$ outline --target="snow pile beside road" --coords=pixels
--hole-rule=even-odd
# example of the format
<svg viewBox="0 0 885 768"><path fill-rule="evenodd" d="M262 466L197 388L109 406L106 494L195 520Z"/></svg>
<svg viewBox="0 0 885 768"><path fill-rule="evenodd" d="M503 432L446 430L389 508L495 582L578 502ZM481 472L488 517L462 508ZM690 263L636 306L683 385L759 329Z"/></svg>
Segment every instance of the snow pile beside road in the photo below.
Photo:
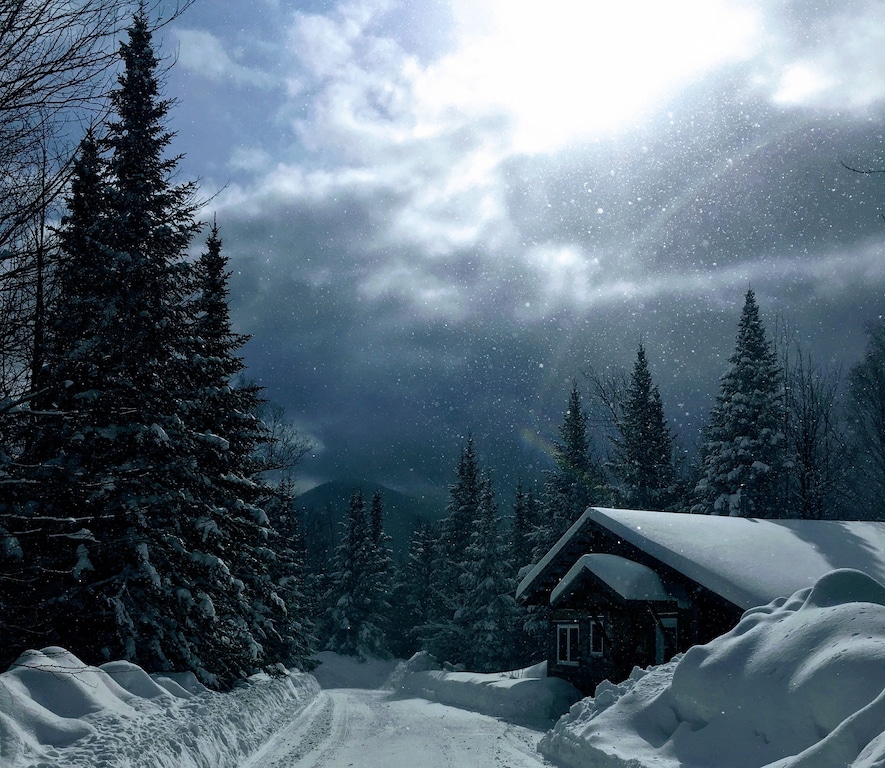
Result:
<svg viewBox="0 0 885 768"><path fill-rule="evenodd" d="M425 667L425 671L415 671L407 674L397 671L392 677L395 691L402 696L415 696L516 722L537 724L551 721L566 711L581 696L575 687L563 680L546 676L546 661L525 669L499 673L450 672L438 670L426 670L426 654L417 654L406 665Z"/></svg>
<svg viewBox="0 0 885 768"><path fill-rule="evenodd" d="M885 765L885 587L858 571L838 570L823 576L814 586L747 612L735 629L704 646L697 646L673 661L645 672L638 670L620 686L606 682L598 686L595 697L578 702L540 742L539 749L547 756L570 767L591 765L601 768L675 768L686 765L714 765L720 768L829 768L836 766L867 768Z"/></svg>
<svg viewBox="0 0 885 768"><path fill-rule="evenodd" d="M0 675L0 764L6 768L23 768L27 766L78 768L140 768L234 768L260 747L277 730L316 697L320 689L312 676L294 672L278 679L258 674L226 694L206 690L192 674L151 676L129 662L113 662L97 668L86 665L62 648L48 648L24 653L8 671Z"/></svg>

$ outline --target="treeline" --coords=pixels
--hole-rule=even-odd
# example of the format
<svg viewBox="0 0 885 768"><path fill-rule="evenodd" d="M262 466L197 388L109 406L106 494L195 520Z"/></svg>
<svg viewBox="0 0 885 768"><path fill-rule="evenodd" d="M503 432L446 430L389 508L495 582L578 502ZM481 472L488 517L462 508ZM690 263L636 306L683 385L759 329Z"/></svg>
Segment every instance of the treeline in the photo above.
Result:
<svg viewBox="0 0 885 768"><path fill-rule="evenodd" d="M461 451L445 517L416 531L406 555L394 564L377 531L361 535L363 498L356 495L323 596L318 602L317 629L323 647L358 656L408 655L424 649L439 659L482 672L514 668L546 657L546 611L519 605L514 598L517 584L589 505L768 518L835 519L885 519L885 328L872 328L865 356L850 372L845 390L836 372L823 369L787 335L776 344L767 338L752 289L746 294L734 349L706 427L697 461L686 466L676 446L641 342L629 377L587 376L588 400L574 382L552 454L553 464L539 489L518 484L512 506L501 515L488 472L482 469L471 437ZM380 520L380 496L372 502L373 520Z"/></svg>
<svg viewBox="0 0 885 768"><path fill-rule="evenodd" d="M13 189L4 189L2 297L4 329L0 420L0 663L9 665L24 648L60 645L92 664L125 657L151 671L193 670L204 683L223 689L254 672L308 664L313 641L305 616L301 541L288 509L291 493L286 485L272 486L266 477L299 457L299 445L280 440L257 387L242 382L244 366L238 352L247 339L232 330L228 308L228 271L218 227L213 224L198 257L189 254L198 232L194 185L173 183L178 159L167 152L173 135L164 127L170 102L162 97L147 10L141 3L119 48L120 72L101 119L86 132L66 176L64 215L57 227L49 227L50 197L15 200ZM65 28L76 8L89 10L96 26L113 17L114 4L93 2L71 6L47 2L41 12L57 20L49 39L33 36L25 3L3 10L0 36L26 35L47 56L86 27ZM40 145L5 140L28 129L23 111L0 125L0 149L21 154ZM100 69L104 50L92 39L93 64Z"/></svg>
<svg viewBox="0 0 885 768"><path fill-rule="evenodd" d="M258 670L307 665L317 646L360 656L430 652L440 659L484 671L536 661L545 639L546 616L517 605L514 594L521 571L538 560L590 504L764 517L885 519L885 328L871 328L867 352L843 382L785 336L775 344L766 336L752 290L747 292L736 342L695 462L681 461L642 343L629 377L592 375L571 389L549 468L540 487L518 485L514 500L502 503L471 439L462 447L444 518L416 531L405 558L395 563L383 528L383 499L353 496L331 566L305 571L306 541L294 508L291 480L273 484L267 477L296 464L303 447L268 410L259 389L245 382L240 350L247 338L233 331L228 308L228 269L218 226L212 225L197 257L190 255L200 231L194 185L174 183L177 164L165 124L170 102L162 97L147 10L142 3L116 56L107 51L122 2L89 0L72 5L45 0L0 9L0 262L0 664L9 664L25 648L63 645L91 664L124 657L153 671L190 669L209 685L224 688ZM70 159L64 149L75 115L92 125ZM109 95L103 85L114 59L123 67Z"/></svg>

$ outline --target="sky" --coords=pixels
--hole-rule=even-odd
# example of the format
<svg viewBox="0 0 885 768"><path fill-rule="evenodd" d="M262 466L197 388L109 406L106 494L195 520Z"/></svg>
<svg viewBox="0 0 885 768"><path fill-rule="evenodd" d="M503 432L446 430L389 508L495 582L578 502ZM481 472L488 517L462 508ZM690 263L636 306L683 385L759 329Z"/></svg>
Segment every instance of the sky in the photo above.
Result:
<svg viewBox="0 0 885 768"><path fill-rule="evenodd" d="M338 477L361 477L411 493L444 493L469 432L506 508L518 477L533 479L547 466L573 379L586 391L586 373L629 370L642 340L671 425L686 449L693 450L733 348L744 293L753 288L768 330L786 324L820 364L848 370L863 354L866 326L885 313L885 174L859 174L844 168L885 169L885 3L865 1L674 0L670 2L567 0L251 0L200 0L157 35L163 52L176 60L167 77L166 93L179 100L171 118L183 178L199 178L207 199L204 219L216 216L231 265L232 313L237 330L254 336L242 352L251 375L314 447L298 471L301 488Z"/></svg>

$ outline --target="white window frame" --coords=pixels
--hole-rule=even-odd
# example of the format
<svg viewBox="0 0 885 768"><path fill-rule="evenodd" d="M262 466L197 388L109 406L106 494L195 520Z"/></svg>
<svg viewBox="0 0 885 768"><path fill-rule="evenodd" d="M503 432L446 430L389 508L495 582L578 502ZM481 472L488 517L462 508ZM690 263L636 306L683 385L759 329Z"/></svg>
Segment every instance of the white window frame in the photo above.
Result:
<svg viewBox="0 0 885 768"><path fill-rule="evenodd" d="M574 622L568 623L556 623L557 632L556 636L557 652L557 662L562 665L573 666L579 666L580 636L580 628L578 623ZM562 653L563 645L561 641L563 634L565 634L565 642L566 658L563 658Z"/></svg>

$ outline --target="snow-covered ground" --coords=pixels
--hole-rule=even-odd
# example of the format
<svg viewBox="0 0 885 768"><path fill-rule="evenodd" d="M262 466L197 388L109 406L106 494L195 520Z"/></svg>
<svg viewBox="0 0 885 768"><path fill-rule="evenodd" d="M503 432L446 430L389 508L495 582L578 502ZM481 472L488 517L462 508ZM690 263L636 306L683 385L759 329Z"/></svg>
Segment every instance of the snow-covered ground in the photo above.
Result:
<svg viewBox="0 0 885 768"><path fill-rule="evenodd" d="M882 768L885 764L885 587L858 571L838 570L823 576L814 586L747 612L735 629L708 644L692 648L680 658L645 672L638 670L623 684L602 683L593 698L581 701L540 741L540 751L566 766L604 768L681 767L752 768Z"/></svg>
<svg viewBox="0 0 885 768"><path fill-rule="evenodd" d="M0 675L0 765L6 768L237 768L284 724L298 715L320 695L320 688L314 677L296 672L275 680L260 674L228 694L208 691L191 675L149 676L136 665L117 661L99 668L87 666L62 648L49 648L24 654L10 670Z"/></svg>
<svg viewBox="0 0 885 768"><path fill-rule="evenodd" d="M545 716L544 706L562 707L569 696L562 682L545 678L543 666L489 676L429 669L428 658L419 656L393 670L393 662L361 662L323 653L315 676L293 672L279 679L257 676L228 694L209 692L188 675L152 677L125 661L89 668L61 648L27 653L11 670L0 675L0 764L5 768L217 768L346 768L433 768L456 765L465 768L536 768L550 764L543 756L573 768L882 768L885 764L885 587L855 570L830 572L811 587L748 612L731 632L664 665L635 673L621 684L601 683L594 697L577 702L549 733L515 724ZM502 718L477 713L491 710Z"/></svg>
<svg viewBox="0 0 885 768"><path fill-rule="evenodd" d="M540 727L548 727L575 702L581 698L580 692L565 680L547 677L545 661L524 669L490 674L438 670L430 668L427 654L418 654L395 671L386 685L403 696L416 696L519 723Z"/></svg>
<svg viewBox="0 0 885 768"><path fill-rule="evenodd" d="M533 768L549 765L535 749L543 732L380 687L390 678L396 662L372 661L364 663L324 652L314 676L294 672L276 680L260 674L229 693L209 692L190 675L150 676L133 664L117 662L97 668L88 666L61 648L27 652L10 671L0 675L0 765L4 768L296 768L360 766L366 768L434 768L443 766Z"/></svg>

